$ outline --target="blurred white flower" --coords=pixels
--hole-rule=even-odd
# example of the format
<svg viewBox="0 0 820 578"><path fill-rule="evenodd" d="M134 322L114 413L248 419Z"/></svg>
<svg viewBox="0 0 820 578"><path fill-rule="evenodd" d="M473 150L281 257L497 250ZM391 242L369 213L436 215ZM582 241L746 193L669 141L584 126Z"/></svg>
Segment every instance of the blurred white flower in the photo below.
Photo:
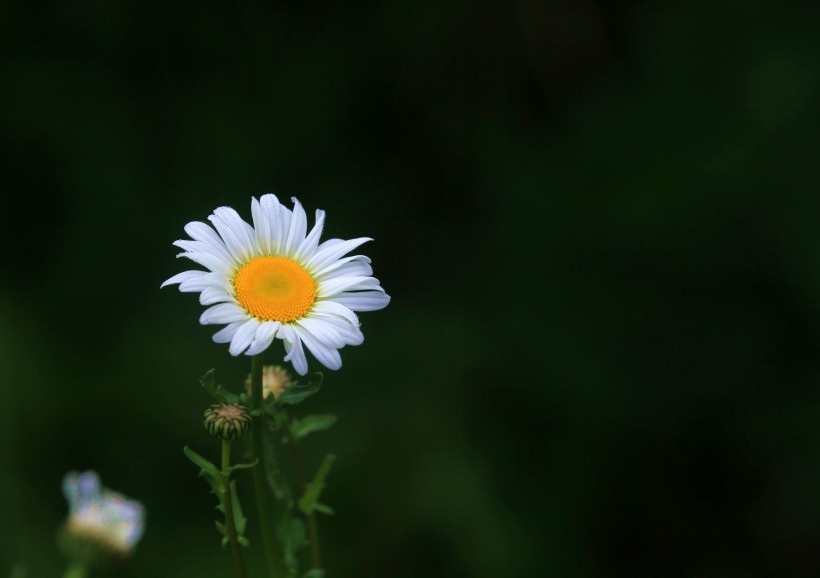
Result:
<svg viewBox="0 0 820 578"><path fill-rule="evenodd" d="M212 306L199 317L202 324L226 324L212 337L216 343L230 343L229 350L232 355L256 355L267 349L275 338L283 341L286 353L284 361L290 361L300 375L307 373L307 361L302 344L325 366L335 370L342 366L339 350L346 345L360 345L364 340L355 311L370 311L384 308L391 301L373 274L369 258L362 255L344 256L371 239L365 237L348 240L332 239L319 243L325 219L325 212L317 209L315 226L308 233L306 213L295 197L293 211L282 205L273 194L265 194L259 200L252 198L253 227L242 219L233 208L218 207L209 218L214 228L202 222L191 222L184 228L192 240L178 240L174 244L184 250L178 256L187 258L205 267L208 271L191 270L175 275L161 285L178 284L181 292L199 292L201 305Z"/></svg>
<svg viewBox="0 0 820 578"><path fill-rule="evenodd" d="M69 513L65 528L67 534L83 540L122 556L129 555L144 532L144 508L139 502L127 499L122 495L101 486L99 476L93 470L81 473L71 472L66 475L63 481L63 491L69 503Z"/></svg>

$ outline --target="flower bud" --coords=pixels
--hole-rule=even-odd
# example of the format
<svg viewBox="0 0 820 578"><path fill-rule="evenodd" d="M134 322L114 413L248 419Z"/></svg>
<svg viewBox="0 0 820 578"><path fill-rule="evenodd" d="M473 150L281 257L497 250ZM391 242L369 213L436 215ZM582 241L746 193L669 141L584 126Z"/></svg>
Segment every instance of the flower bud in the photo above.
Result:
<svg viewBox="0 0 820 578"><path fill-rule="evenodd" d="M213 404L204 412L204 425L211 434L225 440L231 440L243 436L251 424L251 416L245 407L233 404Z"/></svg>
<svg viewBox="0 0 820 578"><path fill-rule="evenodd" d="M287 370L281 366L277 365L263 365L262 386L263 392L262 396L263 400L272 394L276 400L292 382L291 376ZM249 395L251 388L251 377L246 378L246 388Z"/></svg>

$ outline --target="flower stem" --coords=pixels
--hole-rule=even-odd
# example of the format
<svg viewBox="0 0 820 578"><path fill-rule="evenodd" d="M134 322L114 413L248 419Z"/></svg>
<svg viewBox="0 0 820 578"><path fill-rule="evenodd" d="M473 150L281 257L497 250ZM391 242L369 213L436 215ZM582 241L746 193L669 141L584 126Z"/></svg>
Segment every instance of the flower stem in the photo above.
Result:
<svg viewBox="0 0 820 578"><path fill-rule="evenodd" d="M230 441L222 439L222 476L226 487L225 504L225 510L226 526L237 576L237 578L246 578L246 574L244 564L241 547L238 540L233 509L232 494L230 484Z"/></svg>
<svg viewBox="0 0 820 578"><path fill-rule="evenodd" d="M64 578L86 578L88 572L86 566L78 562L74 561L69 564L69 565L64 575Z"/></svg>
<svg viewBox="0 0 820 578"><path fill-rule="evenodd" d="M290 425L289 417L286 410L282 409L281 412L282 418L281 422L283 426L288 439L288 443L291 447L295 471L303 492L306 490L308 482L300 451L297 440ZM319 539L317 519L314 511L311 511L307 516L309 539L311 547L311 569L322 569Z"/></svg>
<svg viewBox="0 0 820 578"><path fill-rule="evenodd" d="M251 432L251 450L254 458L258 459L258 465L252 469L260 529L268 571L269 578L281 578L285 575L280 565L282 558L274 527L269 498L266 476L268 469L267 458L264 445L264 431L266 427L266 417L264 412L262 382L263 363L262 354L252 356L251 377L251 406L254 422Z"/></svg>

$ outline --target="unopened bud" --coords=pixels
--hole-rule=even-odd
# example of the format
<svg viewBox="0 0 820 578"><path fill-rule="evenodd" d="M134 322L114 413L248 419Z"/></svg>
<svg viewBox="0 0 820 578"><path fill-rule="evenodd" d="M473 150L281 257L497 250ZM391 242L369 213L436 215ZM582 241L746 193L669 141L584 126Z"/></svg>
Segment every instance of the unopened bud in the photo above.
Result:
<svg viewBox="0 0 820 578"><path fill-rule="evenodd" d="M245 407L233 404L213 404L204 412L204 425L211 434L225 440L231 440L243 436L251 424L251 416Z"/></svg>

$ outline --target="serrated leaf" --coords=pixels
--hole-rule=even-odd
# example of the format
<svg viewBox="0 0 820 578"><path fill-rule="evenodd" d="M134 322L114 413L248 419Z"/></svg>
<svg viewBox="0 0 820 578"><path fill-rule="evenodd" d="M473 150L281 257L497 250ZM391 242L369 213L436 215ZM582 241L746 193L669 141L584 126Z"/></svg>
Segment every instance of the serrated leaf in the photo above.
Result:
<svg viewBox="0 0 820 578"><path fill-rule="evenodd" d="M291 425L291 430L296 439L301 439L314 432L328 430L337 420L337 416L330 414L313 414L300 419L293 419Z"/></svg>
<svg viewBox="0 0 820 578"><path fill-rule="evenodd" d="M218 467L185 445L184 452L187 458L200 468L201 474L210 485L213 492L219 494L225 491L222 482L222 477Z"/></svg>
<svg viewBox="0 0 820 578"><path fill-rule="evenodd" d="M295 405L300 403L312 395L318 392L321 387L323 379L323 374L317 371L309 383L296 383L288 386L274 402L272 408L274 411L285 404Z"/></svg>
<svg viewBox="0 0 820 578"><path fill-rule="evenodd" d="M336 458L335 455L330 454L325 457L312 481L306 487L303 496L299 499L298 503L300 510L306 514L310 514L313 510L318 510L317 505L322 492L325 486L325 480L329 473Z"/></svg>

